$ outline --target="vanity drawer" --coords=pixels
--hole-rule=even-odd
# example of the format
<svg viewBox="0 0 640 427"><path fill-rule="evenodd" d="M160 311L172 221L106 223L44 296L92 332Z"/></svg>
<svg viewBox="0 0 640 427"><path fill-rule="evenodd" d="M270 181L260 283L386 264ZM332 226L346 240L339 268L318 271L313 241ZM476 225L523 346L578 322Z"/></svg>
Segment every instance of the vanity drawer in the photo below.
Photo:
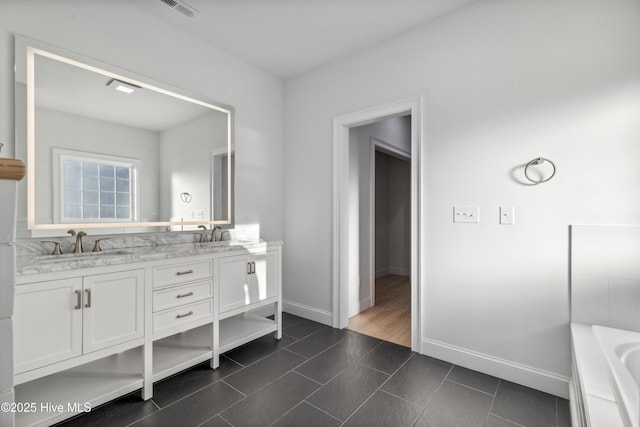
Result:
<svg viewBox="0 0 640 427"><path fill-rule="evenodd" d="M166 310L153 314L153 331L154 335L168 333L176 333L207 322L212 321L213 309L212 299L181 306L176 308Z"/></svg>
<svg viewBox="0 0 640 427"><path fill-rule="evenodd" d="M212 274L212 264L210 260L203 260L205 261L188 262L166 266L154 267L153 272L153 286L154 288L166 286L174 284L179 284L196 280L211 278Z"/></svg>
<svg viewBox="0 0 640 427"><path fill-rule="evenodd" d="M153 292L153 312L155 312L179 306L204 299L212 297L213 287L213 281L206 281L191 283L184 285L171 287L158 290Z"/></svg>

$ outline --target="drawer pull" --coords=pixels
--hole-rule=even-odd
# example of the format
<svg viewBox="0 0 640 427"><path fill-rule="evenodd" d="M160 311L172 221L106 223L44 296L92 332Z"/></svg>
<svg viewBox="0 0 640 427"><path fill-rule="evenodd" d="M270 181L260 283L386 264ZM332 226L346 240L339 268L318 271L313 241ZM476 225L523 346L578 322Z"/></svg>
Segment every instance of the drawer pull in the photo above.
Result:
<svg viewBox="0 0 640 427"><path fill-rule="evenodd" d="M175 317L179 319L182 318L193 315L194 314L193 311L189 311L188 313L183 314L179 314Z"/></svg>
<svg viewBox="0 0 640 427"><path fill-rule="evenodd" d="M76 310L77 310L81 309L82 301L82 291L80 290L75 290L76 298L76 304L74 308Z"/></svg>
<svg viewBox="0 0 640 427"><path fill-rule="evenodd" d="M179 276L182 275L193 274L194 271L191 269L192 270L181 271L180 273L180 271L175 274Z"/></svg>
<svg viewBox="0 0 640 427"><path fill-rule="evenodd" d="M192 292L189 292L185 294L180 294L175 297L177 298L183 298L187 297L192 296L195 294L191 291Z"/></svg>

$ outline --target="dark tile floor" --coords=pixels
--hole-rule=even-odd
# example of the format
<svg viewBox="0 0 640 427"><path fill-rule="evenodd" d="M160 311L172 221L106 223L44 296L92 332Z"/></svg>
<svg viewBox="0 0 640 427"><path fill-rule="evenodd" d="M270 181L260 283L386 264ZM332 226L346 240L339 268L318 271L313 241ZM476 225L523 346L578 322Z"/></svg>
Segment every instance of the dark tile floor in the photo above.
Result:
<svg viewBox="0 0 640 427"><path fill-rule="evenodd" d="M338 330L295 316L283 314L284 337L277 342L271 334L224 354L219 369L211 371L205 363L155 384L153 399L144 403L137 392L97 408L91 412L67 421L59 426L169 426L173 427L254 426L327 426L506 427L510 426L543 427L570 427L569 408L566 400L412 352L407 348L345 330Z"/></svg>

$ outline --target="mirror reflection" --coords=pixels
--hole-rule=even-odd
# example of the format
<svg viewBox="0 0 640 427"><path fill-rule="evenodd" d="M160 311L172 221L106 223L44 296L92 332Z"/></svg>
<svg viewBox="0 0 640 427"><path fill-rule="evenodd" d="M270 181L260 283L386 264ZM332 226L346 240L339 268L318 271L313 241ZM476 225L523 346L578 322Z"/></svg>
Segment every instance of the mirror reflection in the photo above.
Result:
<svg viewBox="0 0 640 427"><path fill-rule="evenodd" d="M40 49L27 47L27 126L29 179L28 221L30 229L123 227L137 227L136 231L148 231L193 229L197 224L230 223L232 219L232 178L234 158L231 141L231 109L199 100L148 83L140 79L121 75Z"/></svg>

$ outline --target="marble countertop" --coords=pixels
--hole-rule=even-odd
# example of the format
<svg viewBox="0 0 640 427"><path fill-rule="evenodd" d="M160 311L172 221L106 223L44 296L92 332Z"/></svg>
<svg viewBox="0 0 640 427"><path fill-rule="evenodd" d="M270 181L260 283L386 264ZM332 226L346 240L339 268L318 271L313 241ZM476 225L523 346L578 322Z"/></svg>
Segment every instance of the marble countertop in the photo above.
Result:
<svg viewBox="0 0 640 427"><path fill-rule="evenodd" d="M180 243L112 249L107 249L97 253L89 252L78 254L50 255L22 255L16 257L16 275L23 275L38 274L113 265L117 265L140 262L218 253L246 249L255 249L268 246L279 246L284 244L280 241L267 242L262 240L245 241L241 240L233 240L229 241L200 243Z"/></svg>

